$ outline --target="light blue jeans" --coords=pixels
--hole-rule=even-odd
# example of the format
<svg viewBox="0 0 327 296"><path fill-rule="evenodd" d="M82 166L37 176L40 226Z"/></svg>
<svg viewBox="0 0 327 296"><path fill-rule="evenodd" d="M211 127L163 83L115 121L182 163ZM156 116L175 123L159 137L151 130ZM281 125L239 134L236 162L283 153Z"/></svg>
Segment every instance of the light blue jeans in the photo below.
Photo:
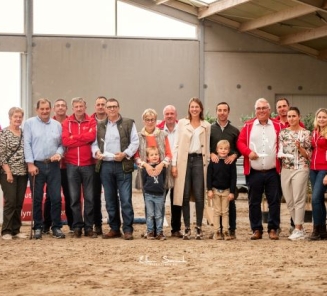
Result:
<svg viewBox="0 0 327 296"><path fill-rule="evenodd" d="M154 221L155 219L156 231L157 235L164 230L163 229L163 218L164 220L163 213L164 203L165 197L165 193L161 196L157 196L150 194L144 193L145 201L146 212L146 216L147 232L154 232Z"/></svg>

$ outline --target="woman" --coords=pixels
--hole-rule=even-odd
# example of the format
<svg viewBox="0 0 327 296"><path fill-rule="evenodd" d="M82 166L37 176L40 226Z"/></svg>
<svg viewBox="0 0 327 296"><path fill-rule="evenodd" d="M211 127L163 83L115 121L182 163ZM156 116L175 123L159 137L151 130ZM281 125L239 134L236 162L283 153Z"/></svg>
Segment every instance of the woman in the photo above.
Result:
<svg viewBox="0 0 327 296"><path fill-rule="evenodd" d="M23 137L22 129L20 127L22 123L24 112L20 107L12 107L9 111L9 119L10 123L8 127L3 129L0 135L0 160L1 168L0 181L4 196L5 204L4 202L3 221L1 233L3 239L8 240L14 238L26 238L27 236L20 232L21 222L21 211L27 185L27 168L24 160Z"/></svg>
<svg viewBox="0 0 327 296"><path fill-rule="evenodd" d="M310 179L312 187L312 200L313 226L313 231L309 239L312 240L327 239L326 224L326 209L324 196L327 188L327 108L321 108L316 111L314 122L314 130L312 136L311 143L313 151L312 153L310 169Z"/></svg>
<svg viewBox="0 0 327 296"><path fill-rule="evenodd" d="M190 222L190 201L191 197L195 199L196 217L195 239L202 239L202 223L203 217L206 175L207 168L210 157L209 149L210 131L211 126L208 122L204 121L203 108L202 102L197 98L193 98L189 101L188 110L188 114L187 118L182 119L178 122L173 155L172 168L172 174L175 178L174 195L174 204L182 206L185 228L183 239L188 241L191 235Z"/></svg>
<svg viewBox="0 0 327 296"><path fill-rule="evenodd" d="M156 127L157 117L157 112L153 109L146 109L142 115L144 126L139 134L139 149L135 155L135 161L138 166L146 169L147 173L151 176L158 176L161 172L164 166L168 167L170 164L172 156L169 142L167 133L160 129ZM160 158L160 162L154 169L151 165L146 162L146 147L157 147L159 151ZM173 179L170 173L170 170L167 170L165 185L166 190L174 186ZM141 175L139 173L137 177L136 188L138 189L142 189ZM162 232L161 234L157 234L157 238L163 240L166 238ZM165 213L163 209L163 217ZM146 239L146 234L144 236Z"/></svg>
<svg viewBox="0 0 327 296"><path fill-rule="evenodd" d="M279 150L278 155L282 160L281 183L283 194L287 204L288 209L295 224L295 227L292 234L287 238L291 240L299 240L305 238L305 231L303 227L304 220L308 178L309 174L309 160L311 152L310 131L306 130L300 126L300 110L296 107L290 107L287 113L287 120L289 124L289 127L282 130L279 135Z"/></svg>

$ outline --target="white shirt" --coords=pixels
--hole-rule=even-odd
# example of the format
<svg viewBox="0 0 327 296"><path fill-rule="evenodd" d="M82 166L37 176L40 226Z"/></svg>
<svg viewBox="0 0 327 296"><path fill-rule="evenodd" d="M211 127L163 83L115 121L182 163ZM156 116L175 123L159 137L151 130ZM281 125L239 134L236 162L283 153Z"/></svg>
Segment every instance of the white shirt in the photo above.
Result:
<svg viewBox="0 0 327 296"><path fill-rule="evenodd" d="M174 145L175 139L176 130L177 126L177 123L176 123L173 130L170 132L165 123L164 129L165 133L166 131L168 135L168 138L170 146L171 152L173 152Z"/></svg>
<svg viewBox="0 0 327 296"><path fill-rule="evenodd" d="M188 153L196 153L200 154L202 153L201 146L200 138L200 134L202 130L202 126L200 124L200 126L193 130L193 134L191 140L189 149Z"/></svg>
<svg viewBox="0 0 327 296"><path fill-rule="evenodd" d="M250 149L258 154L260 157L256 160L250 160L251 167L256 170L268 170L276 167L276 149L277 137L275 129L273 123L269 118L266 125L261 125L259 121L260 120L256 119L253 124L250 136Z"/></svg>

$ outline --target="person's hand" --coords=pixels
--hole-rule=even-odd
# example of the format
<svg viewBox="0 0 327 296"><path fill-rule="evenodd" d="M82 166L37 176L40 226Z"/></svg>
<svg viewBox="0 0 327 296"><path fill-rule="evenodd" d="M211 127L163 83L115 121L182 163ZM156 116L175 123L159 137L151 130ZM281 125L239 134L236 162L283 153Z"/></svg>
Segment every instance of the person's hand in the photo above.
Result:
<svg viewBox="0 0 327 296"><path fill-rule="evenodd" d="M216 153L211 153L210 156L211 161L215 163L218 163L219 159L218 155L214 154Z"/></svg>
<svg viewBox="0 0 327 296"><path fill-rule="evenodd" d="M123 152L119 152L114 155L114 160L120 162L126 157L126 154Z"/></svg>
<svg viewBox="0 0 327 296"><path fill-rule="evenodd" d="M234 200L234 194L232 193L231 192L228 196L228 200L230 201Z"/></svg>
<svg viewBox="0 0 327 296"><path fill-rule="evenodd" d="M51 162L59 162L61 159L61 155L58 153L55 154L51 157L50 158Z"/></svg>
<svg viewBox="0 0 327 296"><path fill-rule="evenodd" d="M145 162L144 167L146 170L149 176L153 177L156 176L155 169L156 168L153 168L150 164L146 163Z"/></svg>
<svg viewBox="0 0 327 296"><path fill-rule="evenodd" d="M156 166L154 172L155 176L158 176L161 172L164 166L164 163L162 162Z"/></svg>
<svg viewBox="0 0 327 296"><path fill-rule="evenodd" d="M325 185L326 187L327 183L327 175L325 175L325 177L323 179L323 185Z"/></svg>
<svg viewBox="0 0 327 296"><path fill-rule="evenodd" d="M251 152L249 155L249 159L252 160L257 160L259 157L256 152L252 151Z"/></svg>
<svg viewBox="0 0 327 296"><path fill-rule="evenodd" d="M7 172L6 171L7 179L8 184L9 183L13 183L13 176L11 171Z"/></svg>
<svg viewBox="0 0 327 296"><path fill-rule="evenodd" d="M208 190L207 195L209 199L212 199L213 195L213 191L212 190Z"/></svg>
<svg viewBox="0 0 327 296"><path fill-rule="evenodd" d="M99 149L95 154L95 158L99 160L102 160L104 157L104 153L103 155Z"/></svg>
<svg viewBox="0 0 327 296"><path fill-rule="evenodd" d="M177 167L176 166L172 166L171 171L173 177L176 178L178 174L177 169Z"/></svg>
<svg viewBox="0 0 327 296"><path fill-rule="evenodd" d="M229 156L225 159L225 164L230 164L234 162L237 157L237 155L235 154L233 154Z"/></svg>
<svg viewBox="0 0 327 296"><path fill-rule="evenodd" d="M35 176L39 173L39 169L32 163L29 163L28 166L28 172L31 176Z"/></svg>

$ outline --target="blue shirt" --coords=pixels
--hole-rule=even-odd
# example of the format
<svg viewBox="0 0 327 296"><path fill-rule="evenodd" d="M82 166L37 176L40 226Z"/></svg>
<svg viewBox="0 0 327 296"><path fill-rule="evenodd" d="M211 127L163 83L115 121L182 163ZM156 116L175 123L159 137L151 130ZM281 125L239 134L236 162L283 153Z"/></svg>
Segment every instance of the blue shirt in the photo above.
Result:
<svg viewBox="0 0 327 296"><path fill-rule="evenodd" d="M114 156L116 153L123 152L127 155L127 159L131 157L135 154L139 147L139 139L136 128L135 124L133 124L130 137L130 143L125 151L121 151L120 139L120 135L117 126L117 122L112 122L108 120L105 137L104 142L105 140L104 147L104 156L103 161L114 161ZM96 153L99 149L98 145L97 140L92 144L92 151L94 158Z"/></svg>
<svg viewBox="0 0 327 296"><path fill-rule="evenodd" d="M37 116L27 119L24 125L24 147L25 161L28 163L34 163L34 161L41 161L47 159L51 157L57 153L61 155L63 154L62 137L62 128L60 123L54 119L50 118L48 122L44 122Z"/></svg>

